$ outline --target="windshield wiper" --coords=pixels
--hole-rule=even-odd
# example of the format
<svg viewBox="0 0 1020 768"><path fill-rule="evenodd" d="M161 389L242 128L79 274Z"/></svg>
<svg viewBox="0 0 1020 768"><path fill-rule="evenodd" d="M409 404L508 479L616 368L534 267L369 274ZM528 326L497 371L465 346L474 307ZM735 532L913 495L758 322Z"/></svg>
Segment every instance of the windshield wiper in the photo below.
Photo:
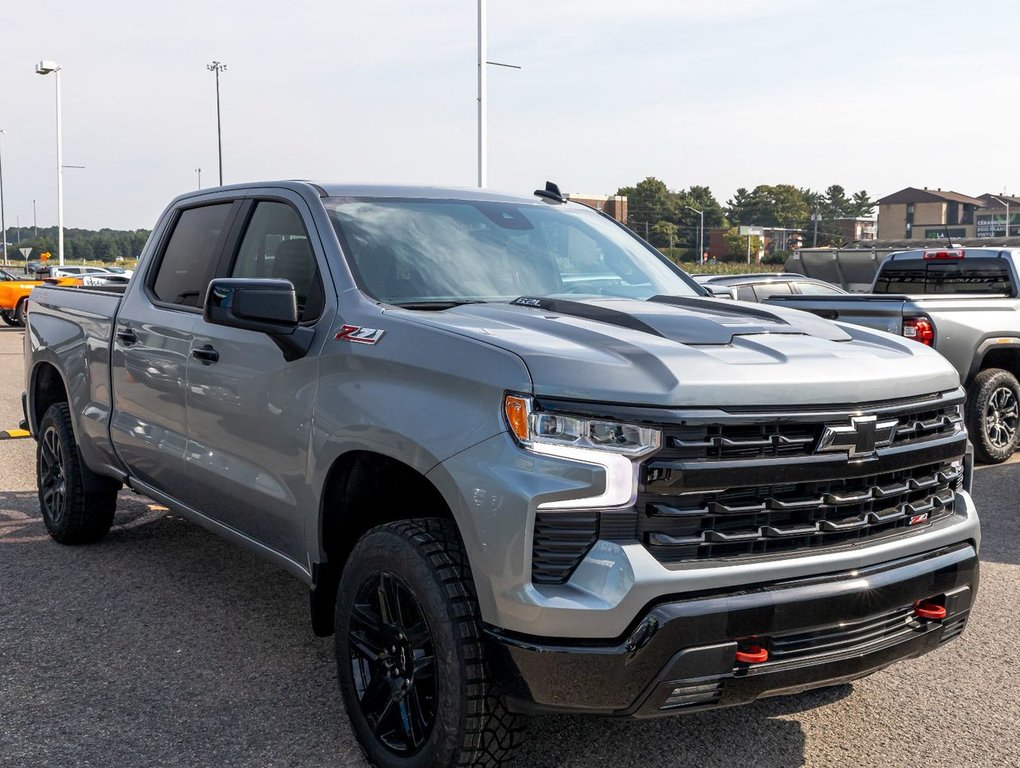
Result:
<svg viewBox="0 0 1020 768"><path fill-rule="evenodd" d="M394 306L406 309L419 310L427 310L440 311L454 307L475 304L482 304L487 302L483 300L461 300L451 299L449 300L432 300L397 302L389 302Z"/></svg>

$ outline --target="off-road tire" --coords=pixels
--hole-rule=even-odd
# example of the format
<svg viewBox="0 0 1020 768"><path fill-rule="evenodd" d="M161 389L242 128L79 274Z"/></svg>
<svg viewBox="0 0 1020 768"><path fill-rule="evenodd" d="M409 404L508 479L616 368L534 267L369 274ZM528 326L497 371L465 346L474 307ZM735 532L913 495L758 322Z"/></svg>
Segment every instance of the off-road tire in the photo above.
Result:
<svg viewBox="0 0 1020 768"><path fill-rule="evenodd" d="M345 566L338 589L335 619L336 655L340 690L355 734L370 763L381 768L436 768L448 766L499 766L510 760L523 735L524 718L509 712L495 693L485 656L481 620L467 557L457 529L449 520L427 518L400 521L373 528L358 541ZM357 618L353 614L359 596L371 595L373 580L378 580L380 595L391 578L415 600L432 640L434 682L430 682L435 698L431 729L417 751L398 753L377 737L359 696L352 661L357 655L351 635L352 618L357 626L365 626L363 601ZM362 675L366 701L370 697Z"/></svg>
<svg viewBox="0 0 1020 768"><path fill-rule="evenodd" d="M9 311L3 309L0 313L0 317L6 325L13 327L20 327L21 324L18 322L13 310Z"/></svg>
<svg viewBox="0 0 1020 768"><path fill-rule="evenodd" d="M118 493L114 490L87 492L85 488L82 459L75 440L68 403L58 402L49 407L39 424L36 458L37 484L41 511L46 528L52 538L61 544L72 545L95 543L104 537L112 526Z"/></svg>
<svg viewBox="0 0 1020 768"><path fill-rule="evenodd" d="M22 298L18 302L14 311L14 317L17 325L23 327L27 326L27 298Z"/></svg>
<svg viewBox="0 0 1020 768"><path fill-rule="evenodd" d="M1001 463L1010 457L1017 448L1020 441L1020 428L1018 424L1020 401L1020 383L1012 373L1004 369L990 368L980 372L970 386L967 405L967 424L969 435L974 446L976 459L985 463Z"/></svg>

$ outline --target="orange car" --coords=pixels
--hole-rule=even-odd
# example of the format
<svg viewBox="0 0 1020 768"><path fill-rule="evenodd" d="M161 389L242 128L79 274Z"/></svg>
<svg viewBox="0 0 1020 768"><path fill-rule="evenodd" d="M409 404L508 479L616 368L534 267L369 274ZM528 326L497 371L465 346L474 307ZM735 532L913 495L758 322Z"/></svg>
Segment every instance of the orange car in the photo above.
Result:
<svg viewBox="0 0 1020 768"><path fill-rule="evenodd" d="M44 280L21 280L5 270L0 269L0 316L7 325L14 326L24 326L28 296L35 287L47 283L51 283L59 285L77 285L81 282L80 278L73 277L61 278L48 278Z"/></svg>

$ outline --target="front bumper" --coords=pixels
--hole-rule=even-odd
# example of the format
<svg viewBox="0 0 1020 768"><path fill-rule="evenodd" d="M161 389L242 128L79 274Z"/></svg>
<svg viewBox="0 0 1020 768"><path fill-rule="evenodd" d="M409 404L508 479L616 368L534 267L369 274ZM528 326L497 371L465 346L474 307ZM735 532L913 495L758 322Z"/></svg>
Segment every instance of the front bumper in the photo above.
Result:
<svg viewBox="0 0 1020 768"><path fill-rule="evenodd" d="M761 697L791 693L857 679L899 660L923 655L962 632L977 592L979 573L977 554L971 543L963 543L868 568L701 595L651 606L624 637L610 643L544 640L489 629L490 660L512 710L528 713L567 712L636 717L647 717L747 703ZM739 647L752 640L770 650L769 661L748 665L734 661ZM914 602L932 597L943 604L947 615L943 620L920 619L913 614Z"/></svg>

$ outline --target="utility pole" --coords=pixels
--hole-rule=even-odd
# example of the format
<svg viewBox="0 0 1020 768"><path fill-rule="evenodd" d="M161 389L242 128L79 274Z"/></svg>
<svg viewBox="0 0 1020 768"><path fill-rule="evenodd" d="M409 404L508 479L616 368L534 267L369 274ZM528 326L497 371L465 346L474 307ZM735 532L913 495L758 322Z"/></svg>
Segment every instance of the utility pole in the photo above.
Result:
<svg viewBox="0 0 1020 768"><path fill-rule="evenodd" d="M37 214L36 213L36 201L37 200L33 199L33 218L34 238L38 240Z"/></svg>
<svg viewBox="0 0 1020 768"><path fill-rule="evenodd" d="M207 70L215 72L216 94L217 128L218 156L219 162L219 185L223 186L222 140L221 139L221 119L220 96L219 78L220 72L227 69L226 65L218 61L214 61L207 66Z"/></svg>
<svg viewBox="0 0 1020 768"><path fill-rule="evenodd" d="M198 179L198 189L200 190L202 189L201 180L201 176L202 170L200 167L195 169L197 173Z"/></svg>
<svg viewBox="0 0 1020 768"><path fill-rule="evenodd" d="M4 212L3 183L2 156L0 156L0 235L3 241L3 263L6 267L8 263L8 258L7 237ZM5 135L6 131L0 128L0 135Z"/></svg>
<svg viewBox="0 0 1020 768"><path fill-rule="evenodd" d="M814 211L811 215L811 219L813 223L813 234L812 247L817 247L818 229L818 223L821 217L820 213Z"/></svg>
<svg viewBox="0 0 1020 768"><path fill-rule="evenodd" d="M701 263L704 257L704 211L696 209L692 206L688 205L686 207L699 215L699 246L698 263Z"/></svg>

